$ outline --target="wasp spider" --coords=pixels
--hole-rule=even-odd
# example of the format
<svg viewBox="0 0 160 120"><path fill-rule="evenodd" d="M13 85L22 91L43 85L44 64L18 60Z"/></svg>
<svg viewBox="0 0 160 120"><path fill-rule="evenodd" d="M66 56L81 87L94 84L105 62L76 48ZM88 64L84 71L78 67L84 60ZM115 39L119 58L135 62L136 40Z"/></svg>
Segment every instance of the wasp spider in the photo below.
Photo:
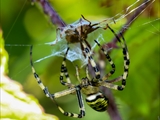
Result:
<svg viewBox="0 0 160 120"><path fill-rule="evenodd" d="M66 58L69 48L69 46L64 56L63 61L61 67L60 78L60 83L65 86L67 87L67 89L59 92L54 93L50 93L46 86L44 85L35 70L33 66L32 57L32 47L31 45L30 54L30 61L32 69L32 71L36 80L37 80L38 84L43 91L45 95L51 99L57 106L57 107L60 111L60 112L66 116L78 118L81 118L85 116L85 110L83 100L81 93L81 92L86 95L86 103L92 108L97 111L104 111L106 110L109 103L108 98L101 92L100 87L101 86L116 90L120 90L120 91L124 89L126 84L126 79L128 75L129 65L129 56L127 47L125 41L124 37L122 35L122 42L120 39L112 29L108 26L108 27L116 37L120 43L123 50L124 62L124 71L122 75L120 76L120 80L122 81L121 85L116 85L108 81L108 77L110 77L115 71L115 66L108 53L101 46L96 40L94 40L100 48L103 53L104 53L112 68L112 69L109 73L102 77L100 75L100 71L98 70L96 65L91 55L90 48L83 43L83 40L82 42L83 48L84 46L84 51L89 60L91 65L94 69L95 73L95 77L94 78L90 78L88 69L88 65L87 64L86 71L86 77L80 79L77 65L76 68L76 73L77 79L80 83L76 85L71 83L66 64ZM55 99L67 95L75 93L77 96L79 107L79 114L64 111L55 101ZM65 82L64 78L65 76L66 80Z"/></svg>

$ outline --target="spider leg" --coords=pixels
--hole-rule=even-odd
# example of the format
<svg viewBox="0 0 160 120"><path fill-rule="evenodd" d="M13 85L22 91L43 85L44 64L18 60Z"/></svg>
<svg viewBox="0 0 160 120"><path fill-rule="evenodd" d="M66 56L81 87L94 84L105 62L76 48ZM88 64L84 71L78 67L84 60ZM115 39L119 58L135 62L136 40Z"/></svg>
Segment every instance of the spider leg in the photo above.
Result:
<svg viewBox="0 0 160 120"><path fill-rule="evenodd" d="M82 42L80 42L80 46L82 51L83 56L86 58L86 56L84 52L83 53L84 49L84 46L83 48Z"/></svg>
<svg viewBox="0 0 160 120"><path fill-rule="evenodd" d="M124 71L122 77L122 85L117 87L118 90L123 90L125 87L126 83L126 79L128 75L129 67L130 62L129 57L128 49L124 38L122 34L123 33L120 33L122 37L123 43L121 41L117 34L116 34L112 28L110 28L110 27L107 23L107 26L115 36L121 45L122 49L123 49L124 63Z"/></svg>
<svg viewBox="0 0 160 120"><path fill-rule="evenodd" d="M91 47L89 43L87 42L89 41L84 40L84 41L91 51Z"/></svg>
<svg viewBox="0 0 160 120"><path fill-rule="evenodd" d="M81 83L82 81L79 76L78 66L76 66L76 75L79 82ZM89 77L88 65L87 63L86 68L86 75L89 80L91 80L90 75Z"/></svg>
<svg viewBox="0 0 160 120"><path fill-rule="evenodd" d="M64 115L77 118L83 118L81 117L85 116L85 110L83 101L81 93L80 89L81 90L82 89L78 86L74 86L76 87L72 88L59 92L52 94L48 91L47 87L45 87L38 75L35 70L33 65L32 56L32 50L33 46L31 46L30 49L30 62L32 69L32 71L36 80L37 80L37 82L40 87L44 92L44 93L46 96L47 97L48 97L55 103L57 107ZM72 93L75 93L76 92L78 100L80 113L78 114L74 113L66 112L58 105L54 99L54 98L58 98Z"/></svg>
<svg viewBox="0 0 160 120"><path fill-rule="evenodd" d="M92 57L90 50L84 42L82 40L82 44L84 48L84 50L86 54L87 55L91 65L94 70L96 77L96 79L94 79L94 82L98 82L100 78L100 72L95 62Z"/></svg>
<svg viewBox="0 0 160 120"><path fill-rule="evenodd" d="M83 19L89 22L89 26L93 26L91 27L98 25L100 23L96 23L91 25L91 22L88 20L82 15L81 15ZM98 29L100 27L95 28Z"/></svg>
<svg viewBox="0 0 160 120"><path fill-rule="evenodd" d="M90 75L89 77L89 73L88 64L86 66L86 75L89 80L91 80Z"/></svg>
<svg viewBox="0 0 160 120"><path fill-rule="evenodd" d="M81 91L79 90L81 90L80 86L75 86L77 87L66 90L53 94L51 95L55 98L56 98L66 95L76 92L76 94L78 99L79 107L79 112L81 113L78 114L69 112L65 112L58 104L56 104L61 113L65 115L66 116L77 118L81 118L85 116L85 110L83 100L81 93Z"/></svg>
<svg viewBox="0 0 160 120"><path fill-rule="evenodd" d="M78 66L76 66L76 76L79 82L81 83L80 76L79 78L79 73Z"/></svg>
<svg viewBox="0 0 160 120"><path fill-rule="evenodd" d="M34 74L35 79L36 79L38 84L43 91L46 96L46 97L50 97L50 94L47 88L48 87L45 87L38 75L35 71L33 64L32 57L32 50L33 46L31 46L30 49L30 62L33 74Z"/></svg>
<svg viewBox="0 0 160 120"><path fill-rule="evenodd" d="M91 25L91 22L88 20L82 15L81 15L83 19L89 22L89 25Z"/></svg>
<svg viewBox="0 0 160 120"><path fill-rule="evenodd" d="M104 82L113 83L117 82L122 81L122 76L120 76L111 80L104 80L106 81Z"/></svg>
<svg viewBox="0 0 160 120"><path fill-rule="evenodd" d="M107 81L102 81L99 86L103 86L111 89L118 90L122 90L124 89L119 89L121 86L110 83L106 82Z"/></svg>
<svg viewBox="0 0 160 120"><path fill-rule="evenodd" d="M101 49L101 50L105 55L109 62L112 68L112 70L106 75L102 78L103 81L108 79L108 77L110 77L115 71L115 65L112 60L108 53L106 53L108 52L104 50L98 42L99 41L94 40Z"/></svg>
<svg viewBox="0 0 160 120"><path fill-rule="evenodd" d="M69 49L69 47L68 47L63 59L62 65L61 66L60 79L61 84L69 87L73 86L75 86L71 84L71 82L68 72L66 65L66 57L68 53ZM63 79L64 74L66 78L66 82L67 81L66 83Z"/></svg>
<svg viewBox="0 0 160 120"><path fill-rule="evenodd" d="M54 100L54 98L57 98L71 94L76 92L76 93L78 100L80 113L79 114L68 112L66 112L56 103L57 108L61 111L60 112L66 116L78 118L83 118L81 117L85 116L85 110L83 100L81 93L80 89L81 90L82 89L78 86L74 86L76 87L72 88L58 92L57 92L53 94L51 94L52 98L51 97L52 101L56 102Z"/></svg>

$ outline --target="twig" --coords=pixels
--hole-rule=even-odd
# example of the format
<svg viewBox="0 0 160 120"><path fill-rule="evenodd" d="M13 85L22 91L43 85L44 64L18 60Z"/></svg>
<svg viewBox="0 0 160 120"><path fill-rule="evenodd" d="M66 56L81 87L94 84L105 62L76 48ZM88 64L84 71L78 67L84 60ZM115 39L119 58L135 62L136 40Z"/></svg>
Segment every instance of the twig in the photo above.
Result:
<svg viewBox="0 0 160 120"><path fill-rule="evenodd" d="M43 9L44 13L48 15L50 18L52 23L57 26L60 27L64 27L67 25L65 23L56 12L53 7L52 7L48 1L49 0L32 0L32 3L36 1L39 2L39 3Z"/></svg>

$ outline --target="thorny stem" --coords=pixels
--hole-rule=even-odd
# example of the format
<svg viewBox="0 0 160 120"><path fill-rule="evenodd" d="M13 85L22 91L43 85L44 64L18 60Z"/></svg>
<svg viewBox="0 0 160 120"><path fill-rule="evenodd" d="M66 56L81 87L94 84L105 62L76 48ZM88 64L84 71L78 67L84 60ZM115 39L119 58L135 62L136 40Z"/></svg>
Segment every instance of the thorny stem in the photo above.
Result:
<svg viewBox="0 0 160 120"><path fill-rule="evenodd" d="M144 2L144 4L137 9L132 16L128 19L126 23L120 30L118 34L117 34L120 39L122 37L121 34L124 35L124 34L129 27L130 25L131 27L131 25L138 17L147 7L151 2L154 2L152 0L148 1L149 0L144 0L143 4ZM111 43L115 44L118 40L117 41L116 37L113 38Z"/></svg>
<svg viewBox="0 0 160 120"><path fill-rule="evenodd" d="M35 1L39 2L43 9L44 13L48 15L50 18L53 24L54 24L59 27L65 27L66 25L65 23L56 12L53 7L52 7L48 1L49 0L32 0L32 2L36 2ZM110 102L108 108L108 110L107 111L111 119L112 120L122 120L120 114L119 114L117 106L115 102L114 97L112 93L108 88L102 87L102 90L104 93L108 98ZM118 34L117 34L119 38L121 38L121 34L124 34L129 26L133 23L140 13L144 12L142 11L153 1L144 0L143 5L138 8L135 12L136 13L132 15L128 20L124 26L124 28L123 26ZM108 44L115 46L116 48L116 44L117 40L116 37L114 38L113 38L111 42ZM110 82L116 82L122 79L120 78L122 77L119 77L109 81ZM101 69L102 74L105 70L104 68L105 66L105 65L100 67ZM105 61L104 60L104 57L101 57L100 61L101 60ZM92 73L94 71L90 69L89 71Z"/></svg>
<svg viewBox="0 0 160 120"><path fill-rule="evenodd" d="M60 27L64 27L67 25L65 23L56 12L53 7L52 7L48 1L49 0L32 0L32 3L36 2L35 1L39 2L41 6L43 9L44 13L48 15L50 18L52 23L57 26Z"/></svg>

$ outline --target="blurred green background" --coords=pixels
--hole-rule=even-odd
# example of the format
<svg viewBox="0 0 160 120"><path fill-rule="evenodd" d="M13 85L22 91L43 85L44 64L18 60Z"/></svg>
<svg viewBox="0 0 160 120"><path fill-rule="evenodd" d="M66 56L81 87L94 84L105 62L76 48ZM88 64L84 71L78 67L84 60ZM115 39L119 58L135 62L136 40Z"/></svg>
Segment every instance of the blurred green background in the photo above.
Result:
<svg viewBox="0 0 160 120"><path fill-rule="evenodd" d="M126 40L130 55L130 71L125 90L121 92L117 91L113 91L114 96L121 116L123 120L157 120L160 115L160 106L159 102L160 86L160 73L159 64L160 60L159 57L160 53L159 49L160 35L160 24L159 1L157 0L152 4L136 19L134 23L127 31L124 35ZM8 76L12 79L19 82L23 85L25 92L26 92L35 96L43 107L46 113L55 114L60 120L71 120L75 118L66 117L62 115L51 100L45 97L42 91L37 84L31 71L29 56L29 46L33 44L34 45L33 54L33 61L37 60L51 54L54 47L45 45L44 43L53 41L56 37L56 28L44 14L42 10L36 5L32 6L30 1L22 0L3 0L1 3L1 16L0 25L3 31L3 35L5 42L5 48L9 55L9 61L8 66L9 71ZM93 0L95 1L87 0L56 0L58 1L50 0L55 9L64 21L68 24L75 22L81 17L81 14L91 21L101 21L107 18L112 17L126 9L130 5L136 1L130 0L131 1L125 0ZM35 65L36 70L42 80L52 93L65 89L66 88L59 83L59 75L62 58L55 56L34 64ZM66 111L74 112L78 112L78 105L76 97L72 95L70 95L56 100ZM120 49L116 49L112 52L111 56L115 63L117 68L114 78L122 74L123 68L123 61L121 51ZM88 119L97 120L109 120L109 117L106 112L102 113L96 112L86 105L86 116L81 120L90 120ZM74 63L67 61L68 70L72 80L76 83ZM128 16L126 18L119 20L116 24L110 26L117 32L124 25ZM114 37L111 32L106 32L104 36L108 36L105 39L107 44ZM138 4L143 2L142 0Z"/></svg>

